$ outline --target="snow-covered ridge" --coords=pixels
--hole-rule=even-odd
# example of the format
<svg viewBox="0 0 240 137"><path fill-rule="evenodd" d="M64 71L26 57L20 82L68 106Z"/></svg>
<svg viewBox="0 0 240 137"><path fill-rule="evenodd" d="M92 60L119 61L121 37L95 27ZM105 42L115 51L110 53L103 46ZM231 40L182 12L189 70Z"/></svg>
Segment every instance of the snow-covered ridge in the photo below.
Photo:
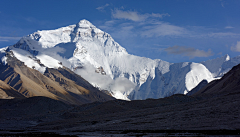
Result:
<svg viewBox="0 0 240 137"><path fill-rule="evenodd" d="M186 89L184 93L185 94L187 93L199 84L199 80L200 82L205 79L206 80L209 82L213 80L214 80L214 78L210 71L202 64L198 63L192 63L190 66L190 71L186 74L186 78L185 82L186 86Z"/></svg>
<svg viewBox="0 0 240 137"><path fill-rule="evenodd" d="M76 73L80 75L98 88L110 91L114 97L127 100L153 98L160 98L177 93L186 93L193 88L204 79L205 79L209 82L216 78L220 77L240 62L240 57L231 58L227 55L223 57L199 63L184 62L182 63L170 63L159 59L153 60L148 58L131 55L127 53L126 49L119 45L108 33L104 32L86 20L81 20L79 23L54 30L45 30L35 32L23 38L17 43L9 48L18 59L24 62L27 66L38 70L42 73L44 73L46 67L52 68L56 68L64 66L68 67ZM4 60L4 55L1 59Z"/></svg>

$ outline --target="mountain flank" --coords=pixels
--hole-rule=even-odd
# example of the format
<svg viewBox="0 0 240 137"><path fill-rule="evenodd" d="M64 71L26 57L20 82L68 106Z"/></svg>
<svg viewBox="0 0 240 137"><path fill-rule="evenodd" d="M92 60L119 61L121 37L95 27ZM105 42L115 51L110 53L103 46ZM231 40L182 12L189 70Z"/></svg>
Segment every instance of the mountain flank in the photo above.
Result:
<svg viewBox="0 0 240 137"><path fill-rule="evenodd" d="M43 74L36 70L28 67L22 62L17 59L11 51L7 52L6 56L8 65L0 64L0 78L3 82L1 83L5 84L5 91L2 87L2 89L11 96L16 98L23 97L45 96L53 99L63 101L63 102L72 104L79 105L86 103L90 103L96 101L102 101L113 100L113 98L100 91L94 87L80 76L74 73L70 70L66 68L56 69L46 68L45 74ZM65 77L66 76L70 78L74 78L75 82ZM14 94L10 95L10 93L14 93ZM10 91L11 88L11 92Z"/></svg>

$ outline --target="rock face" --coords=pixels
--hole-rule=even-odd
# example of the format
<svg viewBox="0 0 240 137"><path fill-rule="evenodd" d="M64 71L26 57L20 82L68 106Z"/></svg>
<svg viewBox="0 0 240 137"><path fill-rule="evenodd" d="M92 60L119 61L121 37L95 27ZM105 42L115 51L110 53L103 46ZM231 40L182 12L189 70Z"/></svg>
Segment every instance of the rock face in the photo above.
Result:
<svg viewBox="0 0 240 137"><path fill-rule="evenodd" d="M113 100L113 98L100 91L94 87L89 83L81 77L77 75L70 70L66 68L52 69L54 68L46 68L45 73L43 74L36 70L28 67L22 62L17 59L12 52L10 51L5 54L7 65L0 64L0 80L1 78L0 84L0 88L5 91L7 95L12 97L19 98L39 96L43 96L51 98L55 100L59 100L69 104L74 104L79 105L93 102L98 101L103 102L101 101ZM5 94L2 98L6 96Z"/></svg>
<svg viewBox="0 0 240 137"><path fill-rule="evenodd" d="M177 93L186 94L196 86L204 79L209 82L220 77L231 69L235 65L240 64L240 57L231 58L227 55L220 58L215 59L199 63L188 62L178 63L170 63L159 59L153 60L148 58L131 55L127 53L126 49L122 47L107 33L102 31L86 20L81 20L79 23L54 30L48 30L38 31L23 38L16 44L8 48L8 50L13 52L14 56L30 68L33 68L44 74L47 68L61 68L64 66L68 68L75 73L80 75L94 86L100 89L109 91L112 96L116 98L128 100L155 98L162 98ZM3 57L3 62L5 61Z"/></svg>

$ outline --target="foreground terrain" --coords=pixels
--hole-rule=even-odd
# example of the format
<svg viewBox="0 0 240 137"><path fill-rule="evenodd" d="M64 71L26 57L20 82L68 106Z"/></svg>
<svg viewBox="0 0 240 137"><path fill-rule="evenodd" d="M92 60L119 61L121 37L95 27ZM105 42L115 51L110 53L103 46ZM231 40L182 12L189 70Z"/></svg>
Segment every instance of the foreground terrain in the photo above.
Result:
<svg viewBox="0 0 240 137"><path fill-rule="evenodd" d="M230 93L223 95L209 98L199 97L190 97L183 95L174 95L170 97L162 99L150 99L143 101L132 101L130 102L119 100L104 102L97 102L80 106L72 106L44 97L36 97L20 100L0 100L1 121L0 124L1 133L10 133L7 131L17 130L26 131L22 133L41 132L54 132L60 134L64 134L81 135L90 132L91 134L127 134L138 133L145 134L156 133L165 131L182 130L230 130L232 134L235 130L239 130L240 124L239 114L240 106L240 92L236 93Z"/></svg>

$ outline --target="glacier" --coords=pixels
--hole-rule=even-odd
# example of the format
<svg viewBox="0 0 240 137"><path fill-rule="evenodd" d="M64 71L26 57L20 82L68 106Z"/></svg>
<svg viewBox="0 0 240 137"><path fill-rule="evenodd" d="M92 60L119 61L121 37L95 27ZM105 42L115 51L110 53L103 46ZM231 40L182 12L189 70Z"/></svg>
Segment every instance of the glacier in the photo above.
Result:
<svg viewBox="0 0 240 137"><path fill-rule="evenodd" d="M198 63L193 62L171 63L158 59L153 60L149 58L132 55L127 52L126 49L121 46L107 33L99 29L87 20L81 20L79 23L53 30L44 30L35 32L22 38L15 44L3 49L5 50L13 52L14 56L24 63L29 67L44 73L47 67L52 68L67 67L88 81L94 86L102 90L108 90L112 96L118 99L131 100L141 100L149 98L162 98L177 93L186 94L203 80L210 82L215 79L218 79L226 73L234 66L240 63L240 56L231 58L227 55L219 58ZM2 62L6 61L3 50L1 49L1 54Z"/></svg>

